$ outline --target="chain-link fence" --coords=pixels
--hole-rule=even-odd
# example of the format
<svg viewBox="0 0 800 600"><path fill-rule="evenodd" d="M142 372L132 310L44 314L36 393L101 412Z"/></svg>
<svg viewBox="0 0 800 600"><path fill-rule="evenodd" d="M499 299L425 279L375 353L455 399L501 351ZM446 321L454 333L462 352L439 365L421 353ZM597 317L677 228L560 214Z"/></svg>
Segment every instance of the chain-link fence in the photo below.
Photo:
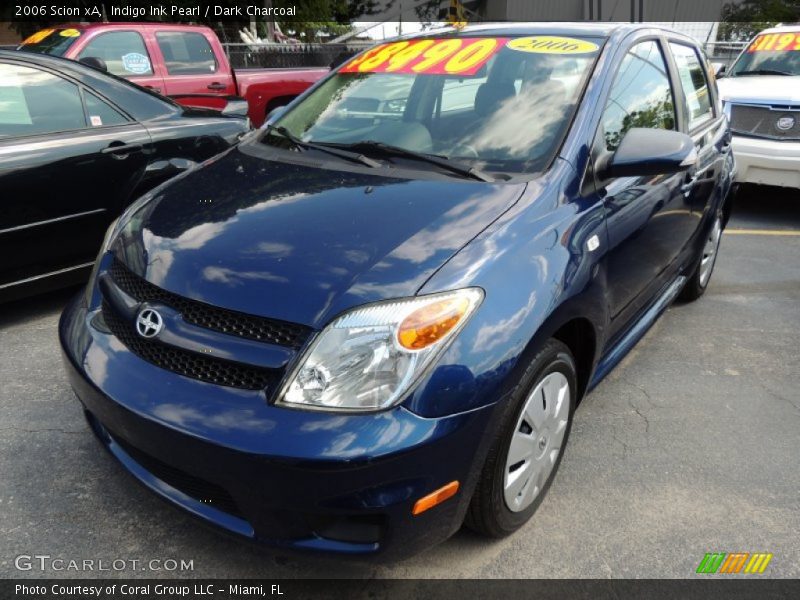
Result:
<svg viewBox="0 0 800 600"><path fill-rule="evenodd" d="M257 44L235 43L222 44L233 68L292 68L315 67L328 67L339 64L372 44L370 43L328 44L285 44L269 43Z"/></svg>
<svg viewBox="0 0 800 600"><path fill-rule="evenodd" d="M283 68L328 67L339 64L369 46L371 42L357 42L344 44L289 44L267 43L258 44L232 43L222 44L233 68ZM710 62L719 62L729 66L746 46L748 42L709 42L704 45Z"/></svg>

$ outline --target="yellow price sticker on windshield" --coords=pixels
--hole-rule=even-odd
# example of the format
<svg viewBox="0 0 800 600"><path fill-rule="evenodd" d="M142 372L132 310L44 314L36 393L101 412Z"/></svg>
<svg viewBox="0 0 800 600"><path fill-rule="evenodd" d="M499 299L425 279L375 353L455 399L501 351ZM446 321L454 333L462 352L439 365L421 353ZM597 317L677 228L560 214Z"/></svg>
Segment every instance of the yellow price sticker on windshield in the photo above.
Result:
<svg viewBox="0 0 800 600"><path fill-rule="evenodd" d="M507 44L508 48L519 51L535 53L552 54L590 54L598 51L599 47L596 43L581 39L557 36L533 36L529 37L523 37L514 39Z"/></svg>
<svg viewBox="0 0 800 600"><path fill-rule="evenodd" d="M59 35L63 37L79 37L80 35L80 31L76 29L72 28L68 29L65 29L59 32Z"/></svg>
<svg viewBox="0 0 800 600"><path fill-rule="evenodd" d="M495 54L506 45L508 38L459 38L426 39L392 42L380 45L354 58L338 70L344 73L391 73L453 75L474 75Z"/></svg>
<svg viewBox="0 0 800 600"><path fill-rule="evenodd" d="M39 43L56 30L52 29L43 29L33 34L27 38L22 42L22 45Z"/></svg>
<svg viewBox="0 0 800 600"><path fill-rule="evenodd" d="M770 51L796 51L800 50L800 31L798 32L790 32L769 34L765 34L757 36L747 49L747 53Z"/></svg>

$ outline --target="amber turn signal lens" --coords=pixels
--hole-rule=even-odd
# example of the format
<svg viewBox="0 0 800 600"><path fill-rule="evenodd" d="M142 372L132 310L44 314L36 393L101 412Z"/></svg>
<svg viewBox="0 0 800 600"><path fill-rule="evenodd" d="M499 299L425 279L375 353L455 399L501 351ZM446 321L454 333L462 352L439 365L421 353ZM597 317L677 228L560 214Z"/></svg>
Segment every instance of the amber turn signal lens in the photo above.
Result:
<svg viewBox="0 0 800 600"><path fill-rule="evenodd" d="M462 297L455 297L438 301L422 307L416 310L406 317L401 323L398 330L398 340L401 346L410 350L420 350L436 342L446 336L448 332L452 330L466 313L469 307L469 300Z"/></svg>
<svg viewBox="0 0 800 600"><path fill-rule="evenodd" d="M454 496L457 492L459 488L459 481L453 481L426 496L418 500L413 507L412 514L415 516L430 509L437 505Z"/></svg>

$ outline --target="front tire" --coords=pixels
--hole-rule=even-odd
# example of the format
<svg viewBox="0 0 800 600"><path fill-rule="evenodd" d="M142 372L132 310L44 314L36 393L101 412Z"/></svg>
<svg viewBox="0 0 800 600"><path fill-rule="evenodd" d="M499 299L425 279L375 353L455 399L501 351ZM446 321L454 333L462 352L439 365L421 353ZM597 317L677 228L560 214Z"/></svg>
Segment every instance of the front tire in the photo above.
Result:
<svg viewBox="0 0 800 600"><path fill-rule="evenodd" d="M716 262L724 224L724 218L722 210L718 209L715 215L714 221L704 244L701 255L695 270L689 278L681 292L680 299L687 302L696 300L704 294L708 286Z"/></svg>
<svg viewBox="0 0 800 600"><path fill-rule="evenodd" d="M465 520L467 527L489 537L503 537L515 531L530 519L544 498L558 469L569 436L577 393L577 380L575 362L567 346L558 340L550 339L532 360L512 394L483 468Z"/></svg>

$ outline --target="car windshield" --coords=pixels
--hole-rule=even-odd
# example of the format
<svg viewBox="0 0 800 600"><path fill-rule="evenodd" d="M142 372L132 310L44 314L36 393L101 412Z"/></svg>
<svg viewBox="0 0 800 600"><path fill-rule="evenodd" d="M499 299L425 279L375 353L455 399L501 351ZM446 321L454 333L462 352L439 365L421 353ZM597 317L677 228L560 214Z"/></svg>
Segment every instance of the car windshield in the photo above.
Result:
<svg viewBox="0 0 800 600"><path fill-rule="evenodd" d="M756 37L742 54L730 70L729 76L740 76L761 74L788 75L800 76L800 30L790 32L783 32L762 34Z"/></svg>
<svg viewBox="0 0 800 600"><path fill-rule="evenodd" d="M280 129L305 142L352 147L367 155L391 152L386 145L415 153L440 157L477 169L499 172L534 172L545 168L560 145L602 44L602 39L537 35L513 38L482 37L426 38L382 44L342 65L335 74L275 122L260 138L263 143L281 146L290 142ZM394 156L413 160L409 153Z"/></svg>
<svg viewBox="0 0 800 600"><path fill-rule="evenodd" d="M81 33L80 29L70 28L60 28L56 29L43 29L25 39L19 47L20 50L58 56L63 56L71 45L80 37Z"/></svg>

